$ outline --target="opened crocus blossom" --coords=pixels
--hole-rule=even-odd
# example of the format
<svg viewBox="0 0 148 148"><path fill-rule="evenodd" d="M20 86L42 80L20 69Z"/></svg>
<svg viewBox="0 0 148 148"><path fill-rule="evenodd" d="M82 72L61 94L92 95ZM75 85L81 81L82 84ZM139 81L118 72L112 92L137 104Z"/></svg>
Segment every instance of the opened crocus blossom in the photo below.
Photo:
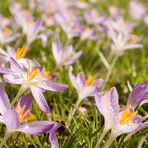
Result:
<svg viewBox="0 0 148 148"><path fill-rule="evenodd" d="M0 72L3 73L4 80L9 83L16 84L21 84L21 87L18 94L13 102L15 102L18 98L23 93L30 88L31 91L40 109L44 112L49 112L49 107L43 95L43 91L47 90L56 91L62 91L69 88L67 87L69 86L59 83L53 82L49 79L45 79L45 77L49 76L45 73L41 72L38 68L32 67L30 67L26 70L19 65L13 58L10 58L11 67L9 68L2 67L0 68Z"/></svg>
<svg viewBox="0 0 148 148"><path fill-rule="evenodd" d="M28 45L32 43L35 39L41 39L43 47L45 47L47 42L47 39L49 35L53 34L53 32L46 30L44 26L43 28L43 22L40 20L35 20L35 19L30 13L30 12L22 8L22 6L18 4L13 4L10 10L11 10L12 13L17 23L20 27L22 27L23 32L26 36Z"/></svg>
<svg viewBox="0 0 148 148"><path fill-rule="evenodd" d="M115 87L112 88L102 96L98 95L95 96L96 104L100 113L104 116L105 120L104 130L97 143L96 148L97 148L108 131L111 129L111 134L109 140L106 145L105 148L109 147L116 138L120 135L124 133L130 133L135 131L141 127L142 125L142 117L139 115L137 115L137 111L135 112L134 110L137 105L142 101L148 97L148 82L144 82L136 85L133 89L128 99L127 104L126 106L120 109L119 106L118 98L118 94Z"/></svg>
<svg viewBox="0 0 148 148"><path fill-rule="evenodd" d="M58 40L52 44L52 50L54 58L56 62L56 65L59 66L68 65L72 64L82 55L82 51L76 52L78 53L75 53L72 45L69 45L65 47L61 48L61 45L60 40Z"/></svg>
<svg viewBox="0 0 148 148"><path fill-rule="evenodd" d="M1 106L0 111L1 115L0 116L0 122L6 125L6 133L4 138L1 142L0 147L2 147L6 142L6 141L10 136L13 132L22 132L26 134L33 135L47 133L49 133L49 142L51 143L51 147L53 148L57 148L58 146L58 144L55 132L61 125L60 123L51 121L41 121L27 122L34 119L35 117L32 113L31 115L32 105L32 101L29 94L28 94L20 99L17 103L15 108L11 108L11 106L7 95L1 83L0 85L0 102Z"/></svg>
<svg viewBox="0 0 148 148"><path fill-rule="evenodd" d="M1 48L0 49L0 56L1 54L0 61L0 65L4 65L8 62L10 62L10 59L11 57L15 59L18 63L24 67L28 68L30 66L36 66L38 65L37 62L32 60L28 58L24 58L24 56L26 53L26 49L25 47L17 48L16 52L12 47L7 47L7 51L6 51Z"/></svg>
<svg viewBox="0 0 148 148"><path fill-rule="evenodd" d="M76 77L73 75L72 71L72 67L70 67L69 70L69 77L73 85L76 89L78 94L78 98L81 100L82 100L87 97L90 96L96 95L94 94L99 90L103 83L103 79L96 79L95 77L91 76L89 76L86 80L84 74L82 72L78 73Z"/></svg>
<svg viewBox="0 0 148 148"><path fill-rule="evenodd" d="M68 118L68 125L69 125L76 111L76 110L79 106L82 100L86 98L86 97L93 96L96 94L102 85L103 83L103 79L96 79L95 77L91 76L89 76L85 81L85 77L83 73L81 72L75 77L72 72L72 67L70 67L69 70L69 77L73 85L76 89L78 94L78 99L75 105L75 108L72 110L71 111Z"/></svg>
<svg viewBox="0 0 148 148"><path fill-rule="evenodd" d="M131 0L129 4L129 13L132 18L137 21L144 20L145 22L145 19L148 15L148 5L145 3L141 3L140 1L136 0Z"/></svg>

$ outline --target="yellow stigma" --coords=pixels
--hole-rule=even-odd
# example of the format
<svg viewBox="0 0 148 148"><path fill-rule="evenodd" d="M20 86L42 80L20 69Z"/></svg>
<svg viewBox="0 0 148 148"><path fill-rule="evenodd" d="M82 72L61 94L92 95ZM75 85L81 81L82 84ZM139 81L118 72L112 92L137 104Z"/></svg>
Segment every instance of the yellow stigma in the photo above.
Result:
<svg viewBox="0 0 148 148"><path fill-rule="evenodd" d="M132 37L130 41L130 43L134 43L133 44L138 42L138 38L136 37Z"/></svg>
<svg viewBox="0 0 148 148"><path fill-rule="evenodd" d="M18 116L20 123L26 122L30 120L32 120L35 119L35 116L32 114L29 115L28 117L26 117L30 113L30 110L29 109L25 111L26 106L24 105L22 108L20 107L20 103L17 104L17 106L16 106L16 111L18 113ZM20 108L21 108L21 109ZM19 110L20 109L20 110Z"/></svg>
<svg viewBox="0 0 148 148"><path fill-rule="evenodd" d="M39 70L35 68L30 67L28 68L27 79L29 80L33 80L39 72Z"/></svg>
<svg viewBox="0 0 148 148"><path fill-rule="evenodd" d="M42 70L40 73L41 78L50 79L51 79L51 76L50 76L48 71Z"/></svg>
<svg viewBox="0 0 148 148"><path fill-rule="evenodd" d="M86 81L84 86L86 87L91 86L96 82L96 80L93 76L89 76Z"/></svg>
<svg viewBox="0 0 148 148"><path fill-rule="evenodd" d="M10 30L8 27L5 27L4 30L4 35L9 36L12 34L11 28Z"/></svg>
<svg viewBox="0 0 148 148"><path fill-rule="evenodd" d="M126 107L126 108L122 114L122 115L119 121L120 124L125 124L131 120L136 116L137 112L131 112L130 110L130 106Z"/></svg>
<svg viewBox="0 0 148 148"><path fill-rule="evenodd" d="M21 58L25 55L26 51L26 48L24 47L20 48L17 48L16 54L16 58L17 60Z"/></svg>
<svg viewBox="0 0 148 148"><path fill-rule="evenodd" d="M71 58L70 57L66 55L63 57L63 61L67 61Z"/></svg>

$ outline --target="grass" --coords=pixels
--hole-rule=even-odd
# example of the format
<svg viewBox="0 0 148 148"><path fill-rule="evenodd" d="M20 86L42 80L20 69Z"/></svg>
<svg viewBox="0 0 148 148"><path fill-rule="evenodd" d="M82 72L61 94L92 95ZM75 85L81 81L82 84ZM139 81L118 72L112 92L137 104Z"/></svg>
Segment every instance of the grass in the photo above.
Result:
<svg viewBox="0 0 148 148"><path fill-rule="evenodd" d="M148 47L147 36L148 28L145 24L141 23L135 28L135 33L143 36L142 43L145 46L139 50L134 50L128 51L121 57L117 61L110 78L106 86L106 90L113 86L117 87L120 97L120 104L124 105L126 103L129 93L127 85L128 80L133 87L137 82L146 81L148 77ZM65 129L66 131L58 131L57 134L59 142L60 148L93 148L96 143L98 137L101 133L103 129L104 120L97 109L95 105L94 98L91 97L84 100L81 105L81 108L86 110L86 112L77 112L73 119L69 129ZM71 107L74 106L78 96L68 77L68 67L62 67L58 69L59 75L56 80L62 83L68 84L70 86L69 90L62 92L51 92L49 91L45 93L46 98L51 109L50 115L46 115L40 111L35 102L33 104L33 112L39 120L45 119L49 119L67 122L67 118ZM79 45L78 50L83 50L84 52L83 56L73 65L75 75L82 70L86 76L93 75L104 79L108 71L102 62L99 55L101 51L109 62L110 64L112 57L110 53L110 45L107 39L103 39L99 44L93 41L84 41ZM36 60L49 71L51 72L54 70L55 64L52 54L51 48L51 44L53 40L53 37L49 37L47 46L43 48L40 41L37 40L31 44L30 49L26 56L32 59ZM30 148L34 147L36 148L49 147L47 139L47 135L34 136L30 136L19 133L15 133L7 142L6 148L9 147L21 147ZM117 138L112 145L113 148L116 147L129 148L137 146L140 139L148 133L148 129L144 129L133 135L126 143L122 142L126 134L125 134ZM107 9L109 5L114 4L118 5L126 11L127 10L128 0L121 1L121 0L106 0L98 2L95 7L107 14ZM7 84L4 82L2 83L5 84L6 90L11 100L13 100L19 89L19 86ZM8 1L6 0L4 1L0 1L0 12L9 17L8 5ZM62 30L60 28L60 35L63 43L67 42L65 36ZM1 139L4 134L5 128L2 124L0 127ZM78 45L79 39L75 39L70 41L74 46ZM23 45L24 41L24 38L20 38L20 41L18 47ZM102 143L104 146L108 138L109 134L107 134ZM146 111L147 107L145 106L138 112ZM18 43L14 42L10 44L14 46ZM68 135L64 135L67 131ZM146 147L145 143L142 147Z"/></svg>

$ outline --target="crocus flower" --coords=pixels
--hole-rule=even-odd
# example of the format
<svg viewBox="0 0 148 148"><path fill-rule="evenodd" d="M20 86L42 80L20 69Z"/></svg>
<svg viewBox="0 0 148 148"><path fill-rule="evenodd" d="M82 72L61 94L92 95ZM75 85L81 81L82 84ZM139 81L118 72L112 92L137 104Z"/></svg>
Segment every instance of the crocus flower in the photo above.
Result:
<svg viewBox="0 0 148 148"><path fill-rule="evenodd" d="M6 51L1 48L0 49L0 55L2 55L0 59L0 65L3 65L11 60L9 59L11 58L15 59L18 63L24 67L28 68L30 66L37 66L38 64L37 62L27 58L24 58L24 56L26 53L26 49L25 47L17 48L16 52L12 47L7 47L7 51Z"/></svg>
<svg viewBox="0 0 148 148"><path fill-rule="evenodd" d="M49 35L53 34L52 32L48 30L48 32L43 26L43 22L40 20L35 20L35 19L30 13L30 12L24 9L19 5L12 5L10 11L11 9L11 11L13 15L15 20L20 27L22 27L23 32L26 36L27 40L27 43L30 44L36 39L41 39L43 47L45 47L47 42L47 39Z"/></svg>
<svg viewBox="0 0 148 148"><path fill-rule="evenodd" d="M10 58L11 68L7 68L3 67L0 68L0 72L3 73L4 80L9 83L14 84L21 84L22 87L21 88L19 92L19 95L23 93L25 90L30 88L31 91L40 109L44 112L49 112L49 107L46 101L46 100L43 95L43 91L45 90L58 91L62 91L68 88L68 86L66 85L54 82L53 82L49 79L45 79L46 76L47 78L47 72L46 74L40 73L40 70L36 68L32 67L30 67L26 70L21 67L13 58Z"/></svg>
<svg viewBox="0 0 148 148"><path fill-rule="evenodd" d="M139 21L140 20L144 20L147 15L148 11L148 5L140 2L137 0L131 0L129 4L129 13L131 17L135 20Z"/></svg>
<svg viewBox="0 0 148 148"><path fill-rule="evenodd" d="M103 83L103 79L96 79L92 76L89 76L85 81L85 77L83 73L82 72L78 73L79 74L75 77L72 73L72 67L70 67L69 70L69 77L71 81L71 82L76 89L78 94L78 99L75 105L75 109L74 107L69 114L68 119L68 126L69 126L73 116L74 116L75 113L77 108L78 108L80 104L86 97L93 96L97 93L99 89L102 85Z"/></svg>
<svg viewBox="0 0 148 148"><path fill-rule="evenodd" d="M61 48L61 45L60 40L58 40L52 44L52 50L54 58L56 62L56 65L59 66L68 65L72 64L82 55L82 51L80 51L76 53L74 52L73 47L72 45L68 45L67 47L63 48Z"/></svg>
<svg viewBox="0 0 148 148"><path fill-rule="evenodd" d="M82 34L81 33L84 29L84 25L82 25L82 22L81 24L80 19L78 15L72 10L68 10L70 9L66 10L61 13L56 13L54 16L56 23L61 26L64 31L69 39L73 38L74 37L78 37Z"/></svg>
<svg viewBox="0 0 148 148"><path fill-rule="evenodd" d="M0 43L3 44L11 42L15 40L19 35L20 34L17 34L13 35L13 32L11 28L7 27L6 27L2 29L0 27Z"/></svg>
<svg viewBox="0 0 148 148"><path fill-rule="evenodd" d="M112 88L103 95L102 96L98 95L95 96L96 104L98 109L105 119L105 125L104 130L96 146L97 147L100 143L104 137L107 132L111 129L111 135L107 144L106 143L106 148L110 146L113 141L114 140L120 135L124 133L130 133L135 131L141 127L142 123L142 117L139 115L137 115L137 111L135 112L134 110L135 108L140 102L148 97L148 82L144 82L136 85L133 89L128 99L128 102L126 106L120 109L119 106L118 98L118 94L115 87Z"/></svg>
<svg viewBox="0 0 148 148"><path fill-rule="evenodd" d="M76 77L73 75L72 71L72 67L70 67L69 70L69 77L73 85L76 89L78 94L78 98L81 100L82 100L87 97L90 96L94 96L95 94L99 89L102 85L103 83L103 79L97 79L92 76L89 76L86 80L84 74L82 72L78 73Z"/></svg>
<svg viewBox="0 0 148 148"><path fill-rule="evenodd" d="M105 18L99 11L95 9L91 9L91 10L85 12L84 16L88 24L93 24L97 25L102 23L105 19Z"/></svg>
<svg viewBox="0 0 148 148"><path fill-rule="evenodd" d="M112 41L111 46L111 50L113 54L120 56L124 53L124 51L132 49L138 49L143 47L143 45L138 43L141 39L142 38L135 35L129 34L127 34L125 35L121 33L116 33L112 31L110 31L109 36L110 37Z"/></svg>
<svg viewBox="0 0 148 148"><path fill-rule="evenodd" d="M97 35L97 31L95 29L87 27L85 27L83 31L81 33L81 39L83 40L87 39L94 40L96 41L100 39L101 38Z"/></svg>
<svg viewBox="0 0 148 148"><path fill-rule="evenodd" d="M0 86L0 102L1 106L0 111L1 115L0 116L0 122L6 125L6 134L7 138L9 137L11 133L16 132L22 132L26 134L33 135L41 134L45 133L49 133L49 139L52 148L57 148L58 146L58 142L55 133L56 129L60 127L61 125L60 123L51 121L41 121L27 122L33 120L35 117L35 115L31 114L32 106L32 101L29 94L26 94L28 95L22 97L17 103L16 107L12 109L7 95L1 83ZM1 146L4 145L3 140L2 141Z"/></svg>

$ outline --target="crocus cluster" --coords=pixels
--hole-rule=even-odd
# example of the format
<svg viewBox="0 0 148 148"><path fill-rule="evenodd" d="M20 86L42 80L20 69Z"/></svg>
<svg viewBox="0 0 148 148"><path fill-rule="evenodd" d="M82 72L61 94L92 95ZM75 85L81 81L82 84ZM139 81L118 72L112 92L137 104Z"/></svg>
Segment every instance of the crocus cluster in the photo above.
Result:
<svg viewBox="0 0 148 148"><path fill-rule="evenodd" d="M5 135L1 141L0 148L6 144L9 137L15 132L20 132L29 135L39 135L48 134L48 139L51 148L58 148L59 144L56 132L59 128L70 128L74 125L73 121L80 109L80 105L90 98L92 102L91 107L95 109L95 104L99 112L104 118L104 129L99 139L97 134L91 134L96 136L94 143L96 148L103 145L101 143L107 133L111 133L108 140L105 139L105 148L110 147L113 141L122 134L127 134L124 141L128 140L132 135L141 130L148 127L147 116L140 113L138 113L138 109L143 107L142 105L148 102L148 81L140 82L133 87L127 100L126 105L119 104L119 98L115 83L108 85L113 87L109 89L106 87L112 75L112 72L118 58L124 55L124 51L132 49L142 49L144 46L140 43L144 36L138 34L137 28L140 23L144 25L148 25L148 5L137 0L130 0L127 13L124 12L119 6L111 5L107 8L108 14L96 8L100 2L96 0L29 0L25 3L14 0L8 2L8 14L0 13L0 73L2 78L0 84L0 122L6 126ZM73 97L76 90L77 100L75 97L73 106L67 106L68 116L63 119L65 123L58 121L51 115L56 112L49 106L54 103L49 101L48 95L51 91L56 92L66 91L72 83L74 90L70 87ZM92 66L98 68L96 74L103 70L97 62L101 59L108 71L105 78L97 74L88 75L83 67L87 67L87 63L91 57L91 54L96 52L100 59L95 59ZM6 86L18 89L18 93L14 93L15 97L7 97L11 94L5 91ZM58 82L64 80L58 79L61 75L70 81L69 85ZM34 109L38 111L34 113L41 112L44 116L37 116L30 111L34 112ZM33 59L36 57L31 57L32 52L37 52L37 57L41 60ZM86 63L81 63L80 57L82 60L84 56ZM89 56L85 48L89 48ZM108 47L108 49L104 51L104 47ZM65 97L61 98L66 102ZM48 65L52 65L51 70ZM33 106L37 104L37 109ZM91 121L95 123L97 121Z"/></svg>

